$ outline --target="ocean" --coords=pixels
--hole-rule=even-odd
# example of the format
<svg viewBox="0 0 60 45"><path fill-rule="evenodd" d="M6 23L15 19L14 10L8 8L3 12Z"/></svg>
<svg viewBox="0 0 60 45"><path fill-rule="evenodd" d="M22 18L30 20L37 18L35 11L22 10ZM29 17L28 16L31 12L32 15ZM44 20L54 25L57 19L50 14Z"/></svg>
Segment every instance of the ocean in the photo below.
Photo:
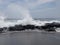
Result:
<svg viewBox="0 0 60 45"><path fill-rule="evenodd" d="M54 32L50 33L46 32L35 32L37 31L33 32L35 31L31 32L30 31L28 32L14 32L4 33L0 34L0 45L60 45L60 33Z"/></svg>
<svg viewBox="0 0 60 45"><path fill-rule="evenodd" d="M60 18L34 18L34 20L46 21L49 21L56 20L60 21ZM10 18L6 18L8 19L5 19L5 21L16 21L21 19L17 19L13 18L14 19Z"/></svg>

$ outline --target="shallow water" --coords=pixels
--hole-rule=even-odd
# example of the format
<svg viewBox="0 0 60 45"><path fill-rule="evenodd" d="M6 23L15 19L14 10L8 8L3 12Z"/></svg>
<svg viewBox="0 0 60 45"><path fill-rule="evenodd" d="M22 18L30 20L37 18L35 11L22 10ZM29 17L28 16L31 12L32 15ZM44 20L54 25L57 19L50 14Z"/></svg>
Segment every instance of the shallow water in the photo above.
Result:
<svg viewBox="0 0 60 45"><path fill-rule="evenodd" d="M47 32L37 32L31 31L33 32L12 32L8 33L10 32L6 33L1 33L0 36L0 45L60 45L60 33L56 32L58 33L54 32L51 33Z"/></svg>

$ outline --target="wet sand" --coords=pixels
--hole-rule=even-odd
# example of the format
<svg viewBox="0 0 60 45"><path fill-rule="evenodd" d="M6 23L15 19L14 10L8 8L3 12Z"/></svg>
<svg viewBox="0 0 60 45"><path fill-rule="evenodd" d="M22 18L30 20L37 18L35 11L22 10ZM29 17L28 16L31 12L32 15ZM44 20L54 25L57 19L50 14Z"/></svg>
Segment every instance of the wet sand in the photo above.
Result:
<svg viewBox="0 0 60 45"><path fill-rule="evenodd" d="M0 45L60 45L60 33L56 32L51 33L45 32L13 32L11 33L4 33L0 34Z"/></svg>

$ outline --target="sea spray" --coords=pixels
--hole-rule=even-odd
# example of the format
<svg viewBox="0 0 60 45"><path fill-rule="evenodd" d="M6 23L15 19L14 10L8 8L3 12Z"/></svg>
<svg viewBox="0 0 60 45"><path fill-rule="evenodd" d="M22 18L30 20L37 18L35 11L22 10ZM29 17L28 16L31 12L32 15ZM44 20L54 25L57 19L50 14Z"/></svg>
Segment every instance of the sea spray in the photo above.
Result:
<svg viewBox="0 0 60 45"><path fill-rule="evenodd" d="M30 25L39 26L37 27L43 26L47 23L51 23L55 22L60 23L60 21L52 20L54 21L46 21L34 20L31 16L28 9L22 7L17 5L15 5L15 9L14 7L11 11L16 11L17 9L17 12L21 13L22 17L21 15L22 19L23 20L18 20L15 22L5 21L5 19L6 17L1 16L0 23L0 28L7 27L12 27L13 26L14 27L16 25L24 25L22 26L26 25L25 26L29 25L32 26ZM9 7L9 9L11 9L11 5L7 7ZM14 5L13 3L12 7ZM21 8L18 8L19 7Z"/></svg>
<svg viewBox="0 0 60 45"><path fill-rule="evenodd" d="M0 28L7 27L15 25L15 22L13 22L5 21L5 18L7 17L1 16L0 17Z"/></svg>
<svg viewBox="0 0 60 45"><path fill-rule="evenodd" d="M15 3L11 4L8 6L8 9L9 11L8 11L9 14L14 14L15 11L18 15L20 15L20 18L23 18L21 20L17 20L16 24L20 25L18 24L27 25L27 24L37 25L38 26L39 25L40 26L41 24L33 19L31 16L28 8L26 8L20 5L15 4ZM11 13L10 11L12 11ZM13 12L13 13L12 12Z"/></svg>
<svg viewBox="0 0 60 45"><path fill-rule="evenodd" d="M11 14L11 15L13 14L16 13L17 15L19 15L20 18L23 18L21 20L17 20L17 22L14 22L13 26L15 24L18 24L19 25L19 24L22 24L22 25L32 24L32 25L41 26L41 25L45 25L45 23L52 23L52 22L57 22L57 21L40 21L41 20L37 21L32 18L30 12L29 12L29 8L28 7L27 8L23 6L19 5L15 3L12 3L12 4L8 5L7 10L9 14ZM58 22L59 22L59 21Z"/></svg>
<svg viewBox="0 0 60 45"><path fill-rule="evenodd" d="M55 33L55 29L58 28L60 28L60 24L59 21L48 21L50 22L46 21L33 20L35 19L28 20L31 18L27 19L28 18L21 20L16 21L18 22L12 22L6 21L2 18L0 21L1 25L0 23L0 33L2 29L4 31L2 32L13 31L22 31L26 29L29 29L27 30L31 29L31 30L35 29L48 31L54 31ZM56 31L58 32L57 29ZM54 28L55 26L56 28Z"/></svg>

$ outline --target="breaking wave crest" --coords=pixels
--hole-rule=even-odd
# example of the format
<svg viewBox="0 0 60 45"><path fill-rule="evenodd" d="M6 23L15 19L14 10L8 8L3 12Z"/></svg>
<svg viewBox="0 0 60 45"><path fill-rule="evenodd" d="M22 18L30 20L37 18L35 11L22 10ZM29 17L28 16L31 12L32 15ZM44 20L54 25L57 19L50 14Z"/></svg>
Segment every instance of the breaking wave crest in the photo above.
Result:
<svg viewBox="0 0 60 45"><path fill-rule="evenodd" d="M20 20L15 21L17 22L5 21L6 17L0 16L0 28L13 26L18 25L29 25L27 24L38 26L42 26L46 24L47 23L51 23L55 22L60 23L60 21L56 20L48 21L46 21L34 20L32 18L28 18ZM57 32L60 32L59 29L56 29Z"/></svg>
<svg viewBox="0 0 60 45"><path fill-rule="evenodd" d="M51 23L55 22L60 23L60 21L56 20L48 21L43 21L30 19L26 18L28 19L17 20L16 22L6 21L5 20L6 17L0 16L0 29L2 27L6 27L13 26L17 24L19 25L19 24L23 25L32 24L30 25L41 26L46 24L44 23Z"/></svg>

